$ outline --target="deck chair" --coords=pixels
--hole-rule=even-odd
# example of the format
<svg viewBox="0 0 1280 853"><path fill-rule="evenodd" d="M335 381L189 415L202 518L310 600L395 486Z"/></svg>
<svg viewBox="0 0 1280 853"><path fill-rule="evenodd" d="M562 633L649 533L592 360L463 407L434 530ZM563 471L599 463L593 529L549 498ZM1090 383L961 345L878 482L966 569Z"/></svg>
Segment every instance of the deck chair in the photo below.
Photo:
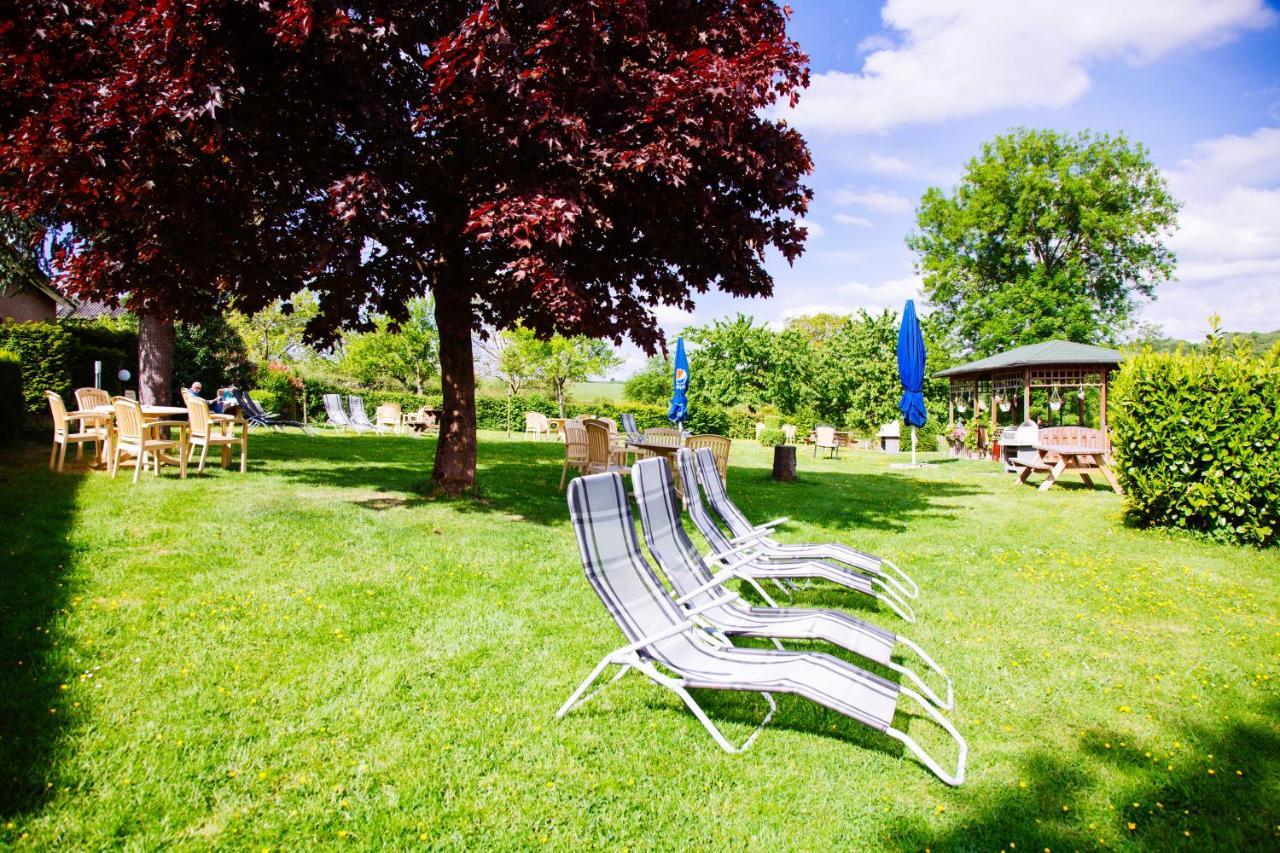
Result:
<svg viewBox="0 0 1280 853"><path fill-rule="evenodd" d="M621 414L621 425L627 441L636 443L640 443L644 441L644 436L639 429L633 414L627 413Z"/></svg>
<svg viewBox="0 0 1280 853"><path fill-rule="evenodd" d="M783 517L759 526L753 526L729 498L719 475L715 459L706 450L697 450L694 455L698 476L713 512L725 523L733 537L731 541L734 546L747 542L758 542L762 553L770 558L828 560L843 563L881 579L901 595L916 600L920 593L917 583L891 561L861 552L840 543L816 544L784 544L770 538L768 534L775 527L789 519Z"/></svg>
<svg viewBox="0 0 1280 853"><path fill-rule="evenodd" d="M308 425L301 422L283 419L276 413L267 412L254 400L249 392L233 387L231 391L243 418L249 428L263 426L278 430L287 427L295 427L309 434L313 431Z"/></svg>
<svg viewBox="0 0 1280 853"><path fill-rule="evenodd" d="M632 470L632 484L645 541L649 551L679 597L676 602L689 609L717 602L721 606L703 610L700 615L728 637L741 636L771 639L778 648L783 648L779 639L823 640L902 674L933 704L943 710L950 710L954 704L951 680L930 656L909 640L833 609L781 609L750 574L741 574L732 563L713 576L681 524L681 511L670 466L666 458L656 457L637 463ZM914 653L946 683L945 701L912 670L893 661L891 655L899 643ZM726 589L724 583L736 578L750 584L770 607L758 608L747 605L738 594Z"/></svg>
<svg viewBox="0 0 1280 853"><path fill-rule="evenodd" d="M697 486L699 476L695 453L683 448L676 453L676 467L682 483L685 505L694 524L708 543L711 549L706 558L718 567L735 563L738 572L761 581L769 581L785 594L790 595L797 581L816 579L825 580L881 601L907 622L915 623L916 618L912 607L895 588L886 584L882 578L861 573L817 558L803 557L774 557L762 551L758 538L754 537L740 543L730 539L717 525L707 510Z"/></svg>
<svg viewBox="0 0 1280 853"><path fill-rule="evenodd" d="M722 749L733 754L749 748L777 710L774 692L802 696L898 740L946 784L962 784L968 746L953 725L919 693L870 673L831 655L781 650L735 648L719 632L710 632L696 621L702 608L682 609L665 590L640 551L631 512L620 474L609 472L575 479L569 487L568 504L587 579L622 631L627 643L604 657L557 711L557 719L600 691L590 689L609 666L620 668L606 686L633 669L677 694ZM761 693L770 708L758 728L737 747L723 735L690 693L690 689L729 690ZM955 772L949 774L908 735L892 725L901 697L908 697L955 740L959 751ZM721 606L715 601L705 609Z"/></svg>
<svg viewBox="0 0 1280 853"><path fill-rule="evenodd" d="M380 434L386 432L385 428L377 426L369 419L365 409L363 400L361 396L348 395L348 403L349 419L351 426L360 431L371 431Z"/></svg>
<svg viewBox="0 0 1280 853"><path fill-rule="evenodd" d="M343 405L341 396L337 394L323 394L323 401L328 425L335 429L344 430L365 431L353 424Z"/></svg>

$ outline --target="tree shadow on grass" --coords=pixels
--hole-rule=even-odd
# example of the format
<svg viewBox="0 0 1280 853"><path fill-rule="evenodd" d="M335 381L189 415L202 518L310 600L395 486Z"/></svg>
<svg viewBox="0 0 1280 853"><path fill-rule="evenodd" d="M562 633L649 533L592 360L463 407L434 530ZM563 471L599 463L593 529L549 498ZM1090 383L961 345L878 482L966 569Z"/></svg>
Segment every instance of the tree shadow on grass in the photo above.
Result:
<svg viewBox="0 0 1280 853"><path fill-rule="evenodd" d="M1195 747L1168 758L1170 743L1145 744L1120 732L1079 735L1074 756L1064 758L1039 751L1026 760L1020 773L1025 789L1012 779L996 783L1000 793L983 792L981 803L962 826L939 834L930 830L922 820L908 818L893 829L891 844L898 850L944 850L1000 849L1015 841L1020 849L1093 849L1109 837L1143 850L1280 849L1280 759L1280 702L1272 702L1251 720L1183 728L1179 742ZM1100 797L1114 805L1109 826L1102 826L1061 807ZM1119 783L1102 778L1115 779L1118 772L1126 781Z"/></svg>
<svg viewBox="0 0 1280 853"><path fill-rule="evenodd" d="M67 574L72 555L70 542L75 513L75 498L83 477L80 464L68 459L65 473L53 474L44 467L44 448L27 445L8 450L0 461L0 515L6 526L0 561L0 697L0 818L8 819L37 808L48 795L52 765L62 729L72 708L60 686L73 680L68 657L59 647L58 617L69 600Z"/></svg>

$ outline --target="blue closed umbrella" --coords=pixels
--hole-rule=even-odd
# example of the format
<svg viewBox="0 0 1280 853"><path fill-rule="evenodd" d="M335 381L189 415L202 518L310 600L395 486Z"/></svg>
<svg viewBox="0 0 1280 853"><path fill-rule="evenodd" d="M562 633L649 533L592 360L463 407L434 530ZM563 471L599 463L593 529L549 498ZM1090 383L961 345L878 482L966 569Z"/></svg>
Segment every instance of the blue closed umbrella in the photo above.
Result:
<svg viewBox="0 0 1280 853"><path fill-rule="evenodd" d="M688 410L687 394L689 365L685 351L682 336L678 339L674 362L673 383L673 394L668 413L668 419L677 425L677 429L681 429L687 418Z"/></svg>
<svg viewBox="0 0 1280 853"><path fill-rule="evenodd" d="M916 429L926 424L927 414L922 391L926 366L926 351L913 300L908 300L905 306L898 339L897 356L900 380L904 390L899 406L905 422L912 428L912 464L916 463Z"/></svg>

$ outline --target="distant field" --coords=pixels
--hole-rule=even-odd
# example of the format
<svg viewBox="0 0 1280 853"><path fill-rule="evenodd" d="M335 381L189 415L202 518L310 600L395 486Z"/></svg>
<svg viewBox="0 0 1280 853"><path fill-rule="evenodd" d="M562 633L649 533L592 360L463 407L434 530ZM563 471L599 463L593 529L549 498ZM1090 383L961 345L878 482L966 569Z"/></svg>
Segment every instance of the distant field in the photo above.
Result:
<svg viewBox="0 0 1280 853"><path fill-rule="evenodd" d="M623 398L623 382L581 382L572 384L570 393L574 400L589 401L595 400L611 402L620 402Z"/></svg>

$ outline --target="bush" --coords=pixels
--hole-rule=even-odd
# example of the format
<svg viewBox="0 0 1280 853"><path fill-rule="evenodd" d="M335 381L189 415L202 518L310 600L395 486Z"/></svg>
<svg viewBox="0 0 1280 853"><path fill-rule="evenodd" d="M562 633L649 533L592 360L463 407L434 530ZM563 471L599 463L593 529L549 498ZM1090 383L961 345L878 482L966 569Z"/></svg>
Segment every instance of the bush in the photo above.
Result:
<svg viewBox="0 0 1280 853"><path fill-rule="evenodd" d="M781 429L767 429L763 431L759 440L760 444L765 447L776 447L785 444L785 435Z"/></svg>
<svg viewBox="0 0 1280 853"><path fill-rule="evenodd" d="M24 410L26 406L23 396L22 364L18 354L10 350L0 349L0 440L9 441L21 431Z"/></svg>
<svg viewBox="0 0 1280 853"><path fill-rule="evenodd" d="M72 381L73 343L72 336L61 325L45 322L20 322L4 321L0 326L0 347L12 351L19 358L21 365L23 397L27 412L37 414L46 411L48 406L44 394L48 389L67 398L73 388Z"/></svg>
<svg viewBox="0 0 1280 853"><path fill-rule="evenodd" d="M1215 339L1201 352L1159 353L1147 350L1127 358L1114 384L1110 419L1118 474L1125 489L1128 513L1140 523L1191 530L1218 540L1265 546L1276 544L1280 518L1280 358L1257 358L1243 350L1234 355L1224 354Z"/></svg>
<svg viewBox="0 0 1280 853"><path fill-rule="evenodd" d="M762 417L760 420L764 423L766 431L780 430L782 421L781 416L776 414L770 414Z"/></svg>

